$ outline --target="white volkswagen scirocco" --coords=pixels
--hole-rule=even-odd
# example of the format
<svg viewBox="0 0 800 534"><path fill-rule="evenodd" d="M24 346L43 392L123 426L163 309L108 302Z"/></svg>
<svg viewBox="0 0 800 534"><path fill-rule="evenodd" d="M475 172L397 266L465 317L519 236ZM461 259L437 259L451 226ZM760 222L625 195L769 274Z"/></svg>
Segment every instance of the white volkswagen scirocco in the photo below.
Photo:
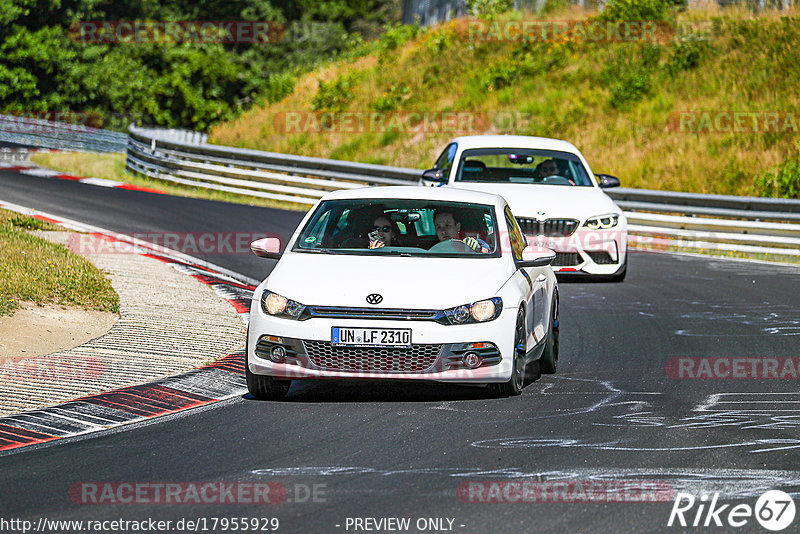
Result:
<svg viewBox="0 0 800 534"><path fill-rule="evenodd" d="M287 394L292 379L332 379L425 380L466 384L487 384L494 395L516 395L522 392L528 365L550 374L556 371L559 346L558 288L550 263L556 255L552 250L526 246L525 239L506 201L498 195L457 189L406 186L337 191L324 196L306 215L281 254L269 238L252 243L255 255L279 260L271 273L254 291L247 335L246 374L248 388L253 397L275 399Z"/></svg>

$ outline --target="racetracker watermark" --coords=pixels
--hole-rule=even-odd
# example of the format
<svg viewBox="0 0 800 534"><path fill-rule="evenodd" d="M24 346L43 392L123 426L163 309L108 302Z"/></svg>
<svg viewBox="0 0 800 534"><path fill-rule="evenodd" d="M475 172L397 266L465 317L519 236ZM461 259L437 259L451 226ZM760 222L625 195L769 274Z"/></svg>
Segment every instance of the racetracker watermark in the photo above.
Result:
<svg viewBox="0 0 800 534"><path fill-rule="evenodd" d="M668 360L666 367L666 372L669 377L675 379L800 379L800 357L676 357Z"/></svg>
<svg viewBox="0 0 800 534"><path fill-rule="evenodd" d="M297 483L287 486L277 482L208 482L82 482L73 484L69 489L69 498L73 503L81 505L110 504L153 505L205 504L276 504L285 502L290 503L323 503L327 501L327 484L313 484Z"/></svg>
<svg viewBox="0 0 800 534"><path fill-rule="evenodd" d="M23 358L6 358L0 359L0 380L5 381L40 380L89 380L96 379L102 375L104 370L104 363L94 356L66 356L55 354Z"/></svg>
<svg viewBox="0 0 800 534"><path fill-rule="evenodd" d="M120 114L114 113L109 114L92 111L8 111L2 113L3 117L0 120L3 132L23 134L57 134L71 131L84 132L105 127L110 123L129 124L141 118L137 115Z"/></svg>
<svg viewBox="0 0 800 534"><path fill-rule="evenodd" d="M133 21L81 21L73 23L68 29L68 35L71 40L82 43L127 43L131 44L154 43L218 43L231 44L254 43L276 43L284 39L285 27L276 21L157 21L135 20Z"/></svg>
<svg viewBox="0 0 800 534"><path fill-rule="evenodd" d="M786 111L746 111L716 110L714 111L686 111L674 112L669 115L667 123L668 129L675 132L694 134L720 134L724 133L749 134L771 133L797 135L800 131L800 112Z"/></svg>
<svg viewBox="0 0 800 534"><path fill-rule="evenodd" d="M505 41L510 42L577 42L600 43L665 43L686 30L682 27L662 21L652 20L552 20L531 19L527 20L494 21L474 20L468 22L468 39L473 42Z"/></svg>
<svg viewBox="0 0 800 534"><path fill-rule="evenodd" d="M472 132L485 131L490 125L494 124L490 115L486 113L466 111L438 112L396 111L391 112L361 111L336 112L330 111L306 112L302 111L278 112L273 119L273 126L276 131L283 134L307 134L311 133L332 134L377 133L433 133L464 134Z"/></svg>
<svg viewBox="0 0 800 534"><path fill-rule="evenodd" d="M148 248L165 249L189 255L201 254L218 255L252 254L250 246L252 242L260 239L269 238L279 250L283 239L275 233L251 232L150 232L148 233L136 233L121 239L97 233L81 234L72 232L67 239L67 248L81 255L104 254L120 254L148 252Z"/></svg>
<svg viewBox="0 0 800 534"><path fill-rule="evenodd" d="M565 481L470 481L459 484L456 490L456 495L459 500L466 503L606 503L616 502L625 503L667 502L673 499L674 491L671 485L661 481L625 480L569 480Z"/></svg>

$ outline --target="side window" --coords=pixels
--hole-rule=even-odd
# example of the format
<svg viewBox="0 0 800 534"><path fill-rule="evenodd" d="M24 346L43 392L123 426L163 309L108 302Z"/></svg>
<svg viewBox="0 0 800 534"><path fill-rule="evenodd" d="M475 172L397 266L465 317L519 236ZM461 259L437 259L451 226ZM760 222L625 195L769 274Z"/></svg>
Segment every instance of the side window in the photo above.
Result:
<svg viewBox="0 0 800 534"><path fill-rule="evenodd" d="M452 167L457 149L457 143L450 143L444 150L435 163L434 166L435 169L442 169L446 171L445 174L448 174Z"/></svg>
<svg viewBox="0 0 800 534"><path fill-rule="evenodd" d="M525 239L521 231L508 206L505 207L505 215L506 221L509 231L509 237L511 244L513 255L516 260L522 260L522 252L526 245Z"/></svg>

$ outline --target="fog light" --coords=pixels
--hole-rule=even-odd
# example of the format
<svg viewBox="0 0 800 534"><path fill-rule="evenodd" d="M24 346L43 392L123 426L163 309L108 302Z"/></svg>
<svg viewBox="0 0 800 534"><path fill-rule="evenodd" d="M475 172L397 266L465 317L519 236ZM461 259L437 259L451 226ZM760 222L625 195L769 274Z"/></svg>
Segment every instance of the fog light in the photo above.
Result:
<svg viewBox="0 0 800 534"><path fill-rule="evenodd" d="M285 359L286 353L286 349L282 346L279 345L272 347L270 354L271 359L275 362L279 362Z"/></svg>
<svg viewBox="0 0 800 534"><path fill-rule="evenodd" d="M482 359L480 355L474 352L468 352L463 356L462 360L465 366L469 369L474 369L480 366L482 362Z"/></svg>

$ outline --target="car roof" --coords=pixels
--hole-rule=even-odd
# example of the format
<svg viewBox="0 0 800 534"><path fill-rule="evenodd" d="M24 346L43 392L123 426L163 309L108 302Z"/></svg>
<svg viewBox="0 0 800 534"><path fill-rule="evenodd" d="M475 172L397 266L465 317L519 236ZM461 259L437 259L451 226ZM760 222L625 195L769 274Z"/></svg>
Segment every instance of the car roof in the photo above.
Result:
<svg viewBox="0 0 800 534"><path fill-rule="evenodd" d="M493 205L504 204L505 200L499 195L495 194L448 187L429 187L418 185L408 186L377 186L354 189L334 191L324 196L321 200L364 199L413 199L446 201Z"/></svg>
<svg viewBox="0 0 800 534"><path fill-rule="evenodd" d="M476 135L457 137L450 142L458 143L460 149L487 148L526 148L559 151L573 153L579 153L578 149L572 144L566 141L556 139L530 136L504 135Z"/></svg>

